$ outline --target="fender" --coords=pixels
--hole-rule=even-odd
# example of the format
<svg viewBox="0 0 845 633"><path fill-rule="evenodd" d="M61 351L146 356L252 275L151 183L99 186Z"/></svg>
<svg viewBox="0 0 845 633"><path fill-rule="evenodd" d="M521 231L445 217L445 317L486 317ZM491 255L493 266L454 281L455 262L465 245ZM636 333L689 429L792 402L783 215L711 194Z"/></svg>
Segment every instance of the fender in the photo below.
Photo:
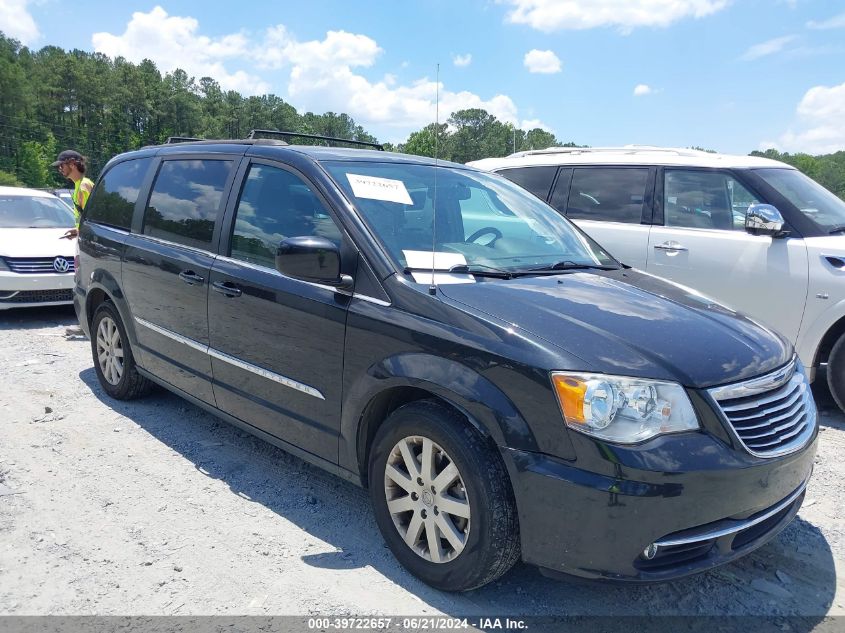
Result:
<svg viewBox="0 0 845 633"><path fill-rule="evenodd" d="M467 366L445 358L421 353L402 353L384 359L373 365L346 390L342 408L339 450L339 463L343 467L358 473L364 446L358 445L366 441L366 433L360 433L365 410L375 397L391 389L406 387L424 390L444 400L465 414L472 424L501 447L506 446L527 451L538 451L537 442L527 423L512 402L497 385Z"/></svg>
<svg viewBox="0 0 845 633"><path fill-rule="evenodd" d="M818 350L821 342L827 333L845 314L845 298L827 308L824 312L818 315L814 321L801 329L796 344L796 350L809 375L812 376L812 369L819 366Z"/></svg>
<svg viewBox="0 0 845 633"><path fill-rule="evenodd" d="M96 269L91 276L91 280L86 291L85 303L86 317L89 322L93 318L92 301L93 291L100 290L110 299L117 309L120 315L130 343L134 349L138 349L137 339L134 320L129 306L118 282L109 271L102 269Z"/></svg>

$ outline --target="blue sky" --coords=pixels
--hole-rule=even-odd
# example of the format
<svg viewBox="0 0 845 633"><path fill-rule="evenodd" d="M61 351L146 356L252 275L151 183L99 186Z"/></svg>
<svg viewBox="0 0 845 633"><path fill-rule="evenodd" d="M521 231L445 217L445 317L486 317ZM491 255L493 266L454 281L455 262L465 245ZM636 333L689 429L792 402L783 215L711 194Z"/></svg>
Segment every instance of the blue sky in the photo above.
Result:
<svg viewBox="0 0 845 633"><path fill-rule="evenodd" d="M481 106L501 119L524 128L545 127L562 140L600 146L632 143L674 146L699 146L737 154L768 147L793 152L825 153L845 149L845 0L325 0L226 2L175 0L130 3L44 0L0 0L0 30L33 48L49 45L120 55L134 62L150 57L164 73L179 66L198 79L206 74L245 95L273 92L304 112L346 112L382 141L400 142L435 118L436 67L440 65L440 121L456 109Z"/></svg>

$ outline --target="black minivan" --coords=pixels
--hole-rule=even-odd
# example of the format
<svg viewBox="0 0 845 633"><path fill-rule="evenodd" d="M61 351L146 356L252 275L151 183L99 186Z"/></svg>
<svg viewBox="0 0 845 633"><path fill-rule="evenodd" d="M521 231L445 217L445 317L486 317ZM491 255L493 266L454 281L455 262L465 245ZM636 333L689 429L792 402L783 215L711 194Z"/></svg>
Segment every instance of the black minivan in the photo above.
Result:
<svg viewBox="0 0 845 633"><path fill-rule="evenodd" d="M519 558L548 573L627 581L668 580L731 561L768 542L793 519L803 499L816 449L817 411L802 367L784 338L692 291L622 265L550 206L501 177L442 161L372 150L290 145L275 139L190 142L146 148L117 156L104 169L81 220L74 301L81 325L90 334L95 371L105 391L116 399L135 399L157 383L249 432L369 489L376 521L388 546L410 572L441 590L469 590L501 577Z"/></svg>

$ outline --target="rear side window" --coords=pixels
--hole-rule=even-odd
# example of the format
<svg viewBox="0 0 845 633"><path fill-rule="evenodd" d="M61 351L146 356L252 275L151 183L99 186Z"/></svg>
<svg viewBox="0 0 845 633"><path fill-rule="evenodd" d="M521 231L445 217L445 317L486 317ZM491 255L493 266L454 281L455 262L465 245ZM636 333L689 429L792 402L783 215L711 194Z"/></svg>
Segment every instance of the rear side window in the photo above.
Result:
<svg viewBox="0 0 845 633"><path fill-rule="evenodd" d="M194 247L208 250L211 245L215 222L224 203L223 194L233 166L233 160L200 159L196 160L173 160L163 162L156 179L145 213L143 234Z"/></svg>
<svg viewBox="0 0 845 633"><path fill-rule="evenodd" d="M649 174L649 168L577 168L574 172L567 202L566 215L571 219L580 219L639 224L642 220L643 208Z"/></svg>
<svg viewBox="0 0 845 633"><path fill-rule="evenodd" d="M84 218L88 221L126 230L130 228L135 204L138 198L141 187L152 158L142 158L123 162L114 166L101 178L86 205L84 212Z"/></svg>
<svg viewBox="0 0 845 633"><path fill-rule="evenodd" d="M255 164L250 167L237 208L231 246L231 257L271 268L275 268L275 255L280 241L288 237L318 236L327 238L339 245L341 240L341 232L323 206L319 198L305 182L291 172L270 166Z"/></svg>
<svg viewBox="0 0 845 633"><path fill-rule="evenodd" d="M509 169L497 172L522 187L542 200L546 202L557 168L554 166L541 166L537 167L533 167Z"/></svg>

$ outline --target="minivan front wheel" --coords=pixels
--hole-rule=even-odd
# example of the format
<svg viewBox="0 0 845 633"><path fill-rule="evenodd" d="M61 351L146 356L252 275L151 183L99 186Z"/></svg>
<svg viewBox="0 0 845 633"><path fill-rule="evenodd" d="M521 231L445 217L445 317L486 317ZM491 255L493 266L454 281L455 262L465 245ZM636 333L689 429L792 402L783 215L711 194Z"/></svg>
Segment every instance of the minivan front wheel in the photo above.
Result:
<svg viewBox="0 0 845 633"><path fill-rule="evenodd" d="M383 536L396 557L411 573L436 588L449 591L465 591L479 587L503 575L519 558L518 529L514 499L501 457L459 414L433 401L420 401L398 408L385 422L377 433L371 453L369 479L370 492L376 519Z"/></svg>
<svg viewBox="0 0 845 633"><path fill-rule="evenodd" d="M104 390L112 397L122 400L129 400L148 394L153 384L138 372L127 336L121 319L114 305L109 302L104 302L96 310L91 325L91 341L94 366L99 381Z"/></svg>

